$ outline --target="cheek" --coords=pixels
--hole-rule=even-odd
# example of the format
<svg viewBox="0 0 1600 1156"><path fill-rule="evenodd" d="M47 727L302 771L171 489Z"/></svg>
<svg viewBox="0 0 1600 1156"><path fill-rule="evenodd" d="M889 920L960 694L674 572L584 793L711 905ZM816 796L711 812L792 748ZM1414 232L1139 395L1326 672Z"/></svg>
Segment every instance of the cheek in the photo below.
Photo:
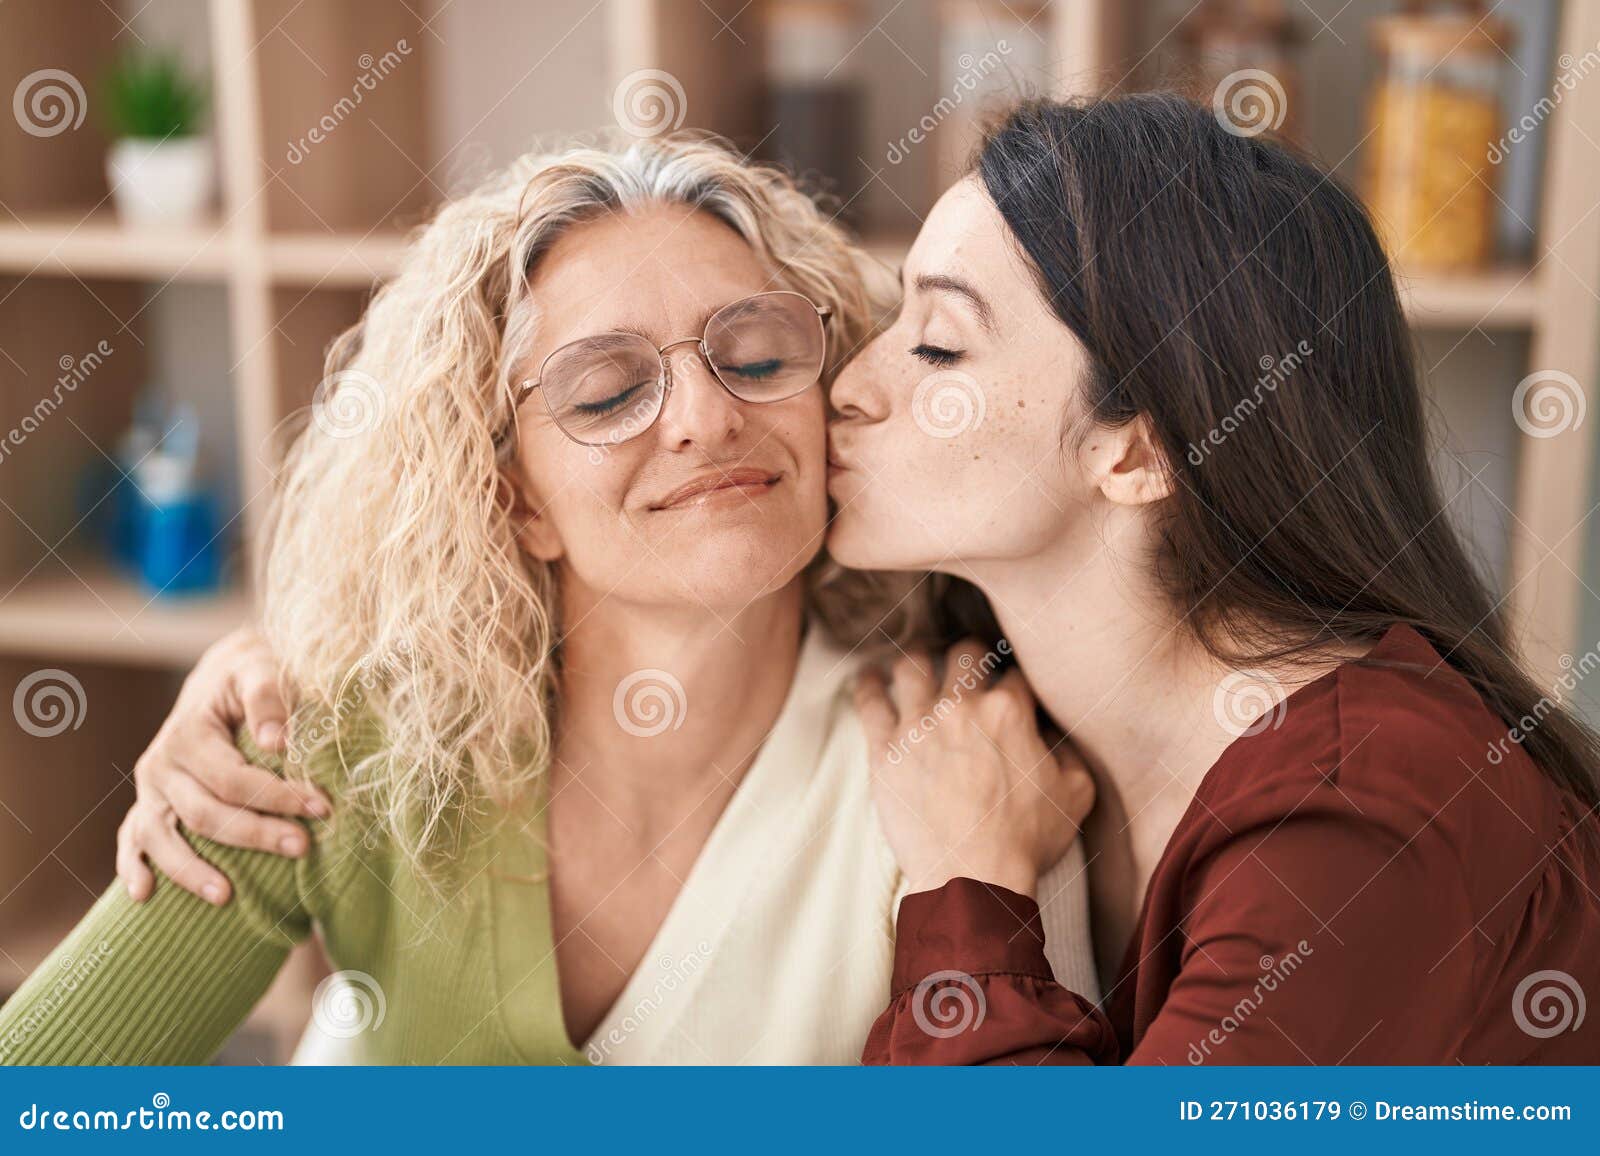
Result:
<svg viewBox="0 0 1600 1156"><path fill-rule="evenodd" d="M607 551L626 536L619 533L623 496L630 470L624 449L598 450L573 443L546 421L525 430L519 442L518 472L529 501L540 513L546 533L555 537L568 563L581 572L602 568Z"/></svg>
<svg viewBox="0 0 1600 1156"><path fill-rule="evenodd" d="M861 469L850 472L834 489L841 506L831 545L841 560L856 566L937 567L945 560L1017 555L1059 530L1059 523L1080 505L1061 444L1060 402L1038 386L1003 380L986 382L979 374L952 368L935 370L903 384L883 420L863 431Z"/></svg>

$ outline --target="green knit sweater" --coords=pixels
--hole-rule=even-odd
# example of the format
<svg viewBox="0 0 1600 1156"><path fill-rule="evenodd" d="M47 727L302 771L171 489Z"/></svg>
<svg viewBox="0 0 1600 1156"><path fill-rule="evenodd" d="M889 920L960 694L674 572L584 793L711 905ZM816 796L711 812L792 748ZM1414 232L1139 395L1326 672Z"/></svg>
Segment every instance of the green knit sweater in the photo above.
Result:
<svg viewBox="0 0 1600 1156"><path fill-rule="evenodd" d="M479 1064L584 1063L584 1057L569 1042L561 1015L539 818L532 806L506 817L481 838L465 840L446 891L422 882L373 821L363 820L341 792L335 758L316 760L310 774L334 799L335 819L311 825L311 852L297 861L190 838L199 851L233 880L235 896L219 910L162 878L146 903L134 904L114 882L73 932L0 1010L0 1064L200 1064L211 1058L262 997L293 947L316 928L345 985L324 985L313 1012L316 1025L351 1044L366 1062ZM282 764L241 738L240 746L253 761L283 774Z"/></svg>

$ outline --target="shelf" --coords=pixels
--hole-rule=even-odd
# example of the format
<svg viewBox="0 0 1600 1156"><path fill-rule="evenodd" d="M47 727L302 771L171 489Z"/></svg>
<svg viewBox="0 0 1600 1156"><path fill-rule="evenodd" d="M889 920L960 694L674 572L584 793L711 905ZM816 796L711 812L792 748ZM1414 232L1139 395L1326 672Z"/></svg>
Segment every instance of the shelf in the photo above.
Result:
<svg viewBox="0 0 1600 1156"><path fill-rule="evenodd" d="M1543 297L1539 276L1527 267L1507 267L1466 274L1412 273L1399 272L1397 278L1409 317L1415 326L1439 328L1533 328L1543 314Z"/></svg>
<svg viewBox="0 0 1600 1156"><path fill-rule="evenodd" d="M268 262L273 280L278 284L326 287L365 287L392 276L398 271L407 243L405 236L390 232L377 232L370 234L282 234L273 236L268 243Z"/></svg>
<svg viewBox="0 0 1600 1156"><path fill-rule="evenodd" d="M232 233L220 222L168 228L142 227L133 230L122 225L110 210L81 214L51 214L0 223L0 273L66 273L79 276L153 279L224 280L234 263L236 248Z"/></svg>
<svg viewBox="0 0 1600 1156"><path fill-rule="evenodd" d="M111 570L104 562L73 563L72 572L37 573L0 598L0 653L42 653L57 658L153 666L189 666L215 640L248 619L252 602L244 592L235 590L212 596L151 598L141 587Z"/></svg>
<svg viewBox="0 0 1600 1156"><path fill-rule="evenodd" d="M1539 276L1526 266L1508 266L1471 273L1450 274L1397 271L1396 277L1409 320L1418 327L1453 329L1487 328L1492 329L1534 328L1543 314L1543 298ZM911 243L911 238L867 235L860 242L871 256L896 269L903 261Z"/></svg>

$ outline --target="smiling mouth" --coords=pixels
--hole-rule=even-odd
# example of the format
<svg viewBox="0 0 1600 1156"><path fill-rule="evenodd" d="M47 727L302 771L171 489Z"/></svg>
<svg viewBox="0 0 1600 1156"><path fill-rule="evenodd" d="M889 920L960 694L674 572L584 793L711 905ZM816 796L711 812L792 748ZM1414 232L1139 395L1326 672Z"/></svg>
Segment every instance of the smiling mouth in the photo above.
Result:
<svg viewBox="0 0 1600 1156"><path fill-rule="evenodd" d="M653 512L702 506L722 501L734 501L754 498L771 491L781 479L781 473L745 468L741 468L697 478L671 492L650 507Z"/></svg>

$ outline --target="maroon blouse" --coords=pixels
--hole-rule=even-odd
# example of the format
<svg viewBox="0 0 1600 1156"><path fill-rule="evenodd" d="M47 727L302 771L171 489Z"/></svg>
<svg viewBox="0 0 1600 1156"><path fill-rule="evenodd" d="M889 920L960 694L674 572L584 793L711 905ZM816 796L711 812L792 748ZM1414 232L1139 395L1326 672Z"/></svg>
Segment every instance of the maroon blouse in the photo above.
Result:
<svg viewBox="0 0 1600 1156"><path fill-rule="evenodd" d="M1394 627L1363 662L1347 664L1290 695L1274 724L1234 742L1206 775L1154 871L1119 977L1099 1007L1055 984L1046 958L1038 906L1029 898L966 878L905 898L899 912L892 1004L875 1023L864 1050L866 1063L1148 1063L1183 1064L1600 1063L1600 1008L1587 1015L1586 1000L1600 998L1600 844L1594 812L1542 775L1467 683L1410 627Z"/></svg>

